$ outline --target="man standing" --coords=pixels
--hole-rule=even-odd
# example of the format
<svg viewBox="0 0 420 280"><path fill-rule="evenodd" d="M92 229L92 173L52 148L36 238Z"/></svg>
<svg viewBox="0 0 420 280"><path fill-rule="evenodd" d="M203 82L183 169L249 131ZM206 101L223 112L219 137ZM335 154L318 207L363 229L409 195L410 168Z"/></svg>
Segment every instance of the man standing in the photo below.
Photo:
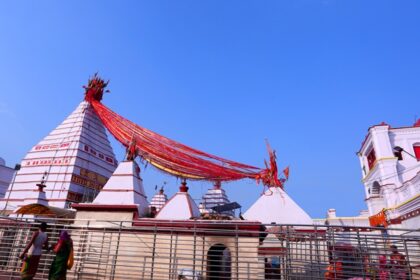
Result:
<svg viewBox="0 0 420 280"><path fill-rule="evenodd" d="M47 224L43 221L39 226L38 231L34 232L30 241L27 245L22 253L20 254L19 258L23 260L23 264L21 272L21 280L32 280L37 272L38 266L42 252L42 248L48 248L48 237L46 232L47 228Z"/></svg>

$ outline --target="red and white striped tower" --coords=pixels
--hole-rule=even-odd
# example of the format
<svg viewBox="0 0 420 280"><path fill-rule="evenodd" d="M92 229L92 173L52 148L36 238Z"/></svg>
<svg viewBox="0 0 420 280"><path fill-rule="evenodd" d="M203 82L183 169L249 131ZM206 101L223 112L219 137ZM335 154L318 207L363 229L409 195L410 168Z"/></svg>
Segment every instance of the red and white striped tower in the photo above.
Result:
<svg viewBox="0 0 420 280"><path fill-rule="evenodd" d="M212 189L208 189L207 193L202 197L202 202L206 212L212 212L212 207L223 205L229 203L230 203L225 191L222 187L220 181L216 181ZM225 211L227 212L223 212L223 214L230 215L234 215L233 211Z"/></svg>
<svg viewBox="0 0 420 280"><path fill-rule="evenodd" d="M117 166L117 162L103 125L91 106L87 101L82 101L76 109L57 127L53 131L30 150L21 162L21 169L17 172L15 180L10 184L4 198L0 200L0 209L13 210L20 206L26 205L25 199L31 198L38 189L37 185L46 173L44 180L45 185L44 192L49 205L62 208L67 208L71 202L92 201L105 184Z"/></svg>
<svg viewBox="0 0 420 280"><path fill-rule="evenodd" d="M155 210L158 211L165 205L168 199L166 194L164 192L163 186L152 198L150 203L150 207L155 207Z"/></svg>

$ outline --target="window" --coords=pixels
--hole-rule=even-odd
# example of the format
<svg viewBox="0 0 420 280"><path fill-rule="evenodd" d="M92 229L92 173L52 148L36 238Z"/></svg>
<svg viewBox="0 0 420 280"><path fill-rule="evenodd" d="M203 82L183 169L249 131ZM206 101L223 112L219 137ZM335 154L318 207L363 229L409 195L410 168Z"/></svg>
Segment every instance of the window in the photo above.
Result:
<svg viewBox="0 0 420 280"><path fill-rule="evenodd" d="M420 161L420 145L416 144L418 145L413 146L414 152L415 155L418 161Z"/></svg>
<svg viewBox="0 0 420 280"><path fill-rule="evenodd" d="M376 180L373 184L369 193L373 195L379 195L380 193L381 186Z"/></svg>
<svg viewBox="0 0 420 280"><path fill-rule="evenodd" d="M376 155L374 150L372 147L372 149L367 156L368 165L369 169L373 169L372 168L374 165L376 161Z"/></svg>

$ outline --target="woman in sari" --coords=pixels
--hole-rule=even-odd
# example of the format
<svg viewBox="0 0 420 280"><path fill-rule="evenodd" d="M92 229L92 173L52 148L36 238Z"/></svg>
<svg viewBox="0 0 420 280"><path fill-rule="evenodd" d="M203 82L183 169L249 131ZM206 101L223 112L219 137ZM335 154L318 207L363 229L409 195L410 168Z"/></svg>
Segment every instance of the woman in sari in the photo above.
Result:
<svg viewBox="0 0 420 280"><path fill-rule="evenodd" d="M65 280L66 278L68 260L70 256L71 252L73 248L73 243L68 232L64 230L61 233L58 242L53 250L56 254L51 266L49 273L49 280Z"/></svg>

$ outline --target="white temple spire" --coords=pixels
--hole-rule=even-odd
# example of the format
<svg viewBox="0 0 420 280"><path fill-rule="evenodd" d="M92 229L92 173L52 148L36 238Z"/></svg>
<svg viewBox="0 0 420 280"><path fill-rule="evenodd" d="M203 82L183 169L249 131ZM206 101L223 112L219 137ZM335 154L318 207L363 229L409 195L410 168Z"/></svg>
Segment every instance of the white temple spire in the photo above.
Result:
<svg viewBox="0 0 420 280"><path fill-rule="evenodd" d="M278 187L271 187L261 195L258 199L243 215L244 218L248 220L259 221L265 224L270 224L274 223L279 224L313 224L313 221L307 213L297 204L292 200L282 188Z"/></svg>
<svg viewBox="0 0 420 280"><path fill-rule="evenodd" d="M137 205L139 216L144 216L148 211L149 204L144 191L142 180L140 177L140 168L134 160L128 160L120 163L115 171L106 184L95 199L92 204L99 205Z"/></svg>
<svg viewBox="0 0 420 280"><path fill-rule="evenodd" d="M200 217L200 212L198 207L194 201L191 197L188 192L188 188L185 179L181 185L179 191L170 199L167 202L163 207L157 214L156 217L157 219L178 220L188 220L188 219Z"/></svg>

